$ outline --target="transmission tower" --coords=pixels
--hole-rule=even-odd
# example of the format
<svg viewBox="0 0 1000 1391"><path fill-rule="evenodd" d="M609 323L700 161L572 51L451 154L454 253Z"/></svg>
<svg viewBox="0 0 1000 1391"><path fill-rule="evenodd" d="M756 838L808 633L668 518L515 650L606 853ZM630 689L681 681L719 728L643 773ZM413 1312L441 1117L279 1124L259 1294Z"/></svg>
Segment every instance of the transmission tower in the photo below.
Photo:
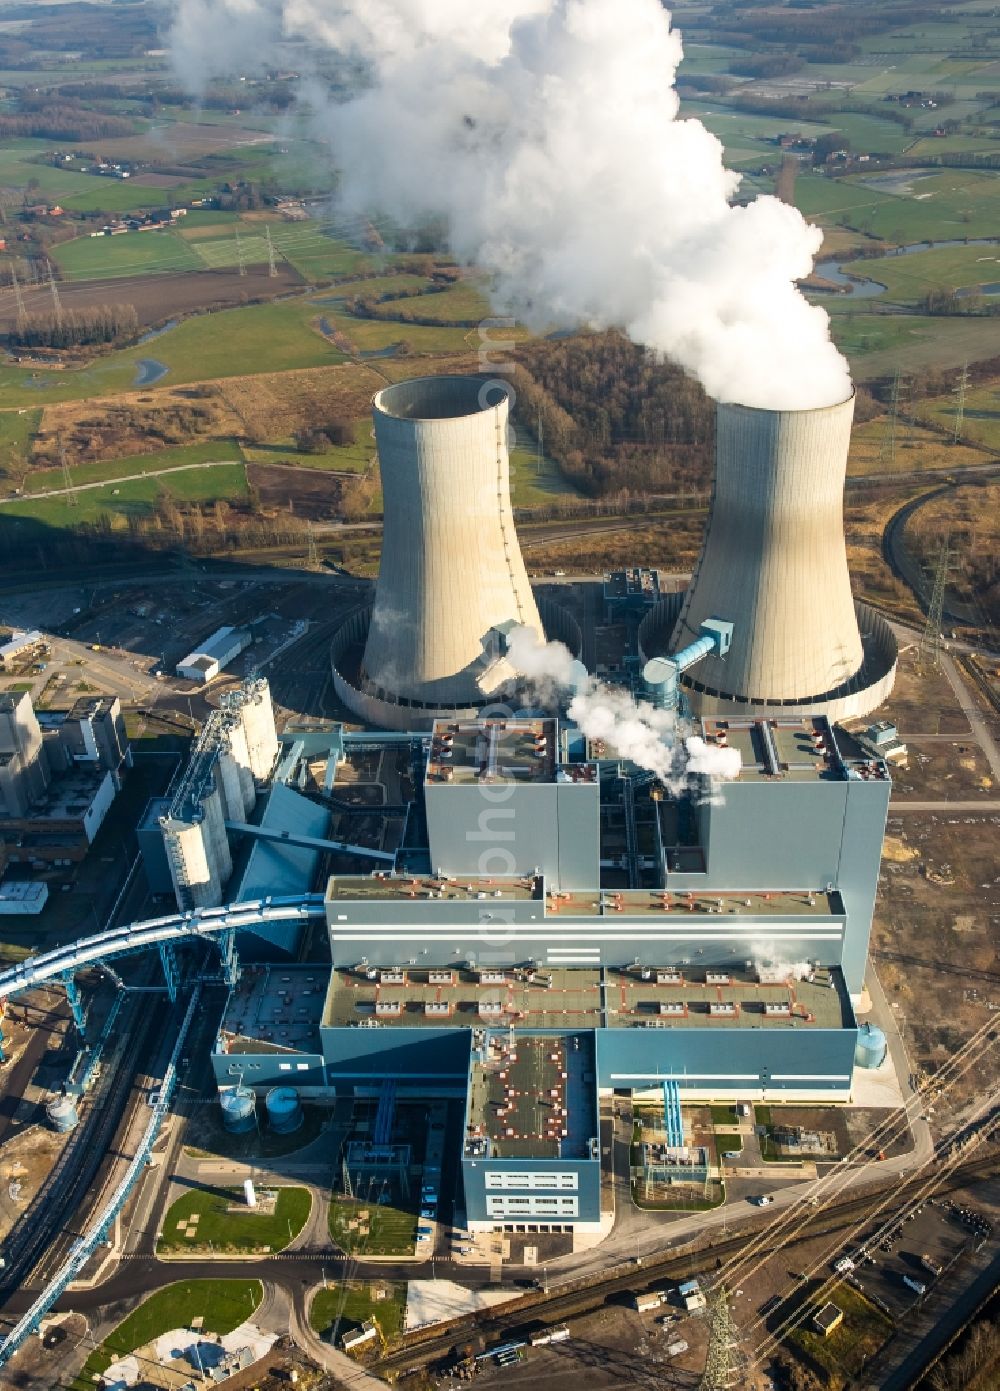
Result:
<svg viewBox="0 0 1000 1391"><path fill-rule="evenodd" d="M60 442L60 453L62 472L65 487L67 491L67 505L74 508L77 504L77 499L67 459L64 445Z"/></svg>
<svg viewBox="0 0 1000 1391"><path fill-rule="evenodd" d="M709 1314L709 1342L705 1370L698 1384L698 1391L728 1391L736 1386L736 1358L737 1340L730 1309L727 1291L723 1285L713 1296Z"/></svg>
<svg viewBox="0 0 1000 1391"><path fill-rule="evenodd" d="M927 658L935 668L938 664L940 650L944 603L948 573L951 566L950 536L944 535L935 567L933 586L924 629L921 638L918 651L918 665L923 666Z"/></svg>
<svg viewBox="0 0 1000 1391"><path fill-rule="evenodd" d="M235 230L235 238L236 248L239 266L239 273L241 277L246 276L246 262L242 242L238 230Z"/></svg>
<svg viewBox="0 0 1000 1391"><path fill-rule="evenodd" d="M965 398L969 380L968 364L966 363L963 367L954 392L956 402L953 438L953 443L958 443L960 439L964 422Z"/></svg>
<svg viewBox="0 0 1000 1391"><path fill-rule="evenodd" d="M884 465L891 469L895 462L897 423L900 393L900 372L897 366L894 376L889 413L879 452L879 464Z"/></svg>
<svg viewBox="0 0 1000 1391"><path fill-rule="evenodd" d="M541 475L543 465L544 443L544 431L542 417L540 409L537 414L536 443L536 474Z"/></svg>
<svg viewBox="0 0 1000 1391"><path fill-rule="evenodd" d="M269 274L270 278L276 278L277 274L276 251L271 234L270 226L266 225L266 239L268 252L269 268Z"/></svg>
<svg viewBox="0 0 1000 1391"><path fill-rule="evenodd" d="M58 288L55 280L53 267L50 261L48 267L49 282L54 311L57 323L61 328L62 322L62 307Z"/></svg>
<svg viewBox="0 0 1000 1391"><path fill-rule="evenodd" d="M20 284L17 277L14 264L12 262L11 267L11 280L17 308L17 316L19 323L25 316L25 310L23 297Z"/></svg>

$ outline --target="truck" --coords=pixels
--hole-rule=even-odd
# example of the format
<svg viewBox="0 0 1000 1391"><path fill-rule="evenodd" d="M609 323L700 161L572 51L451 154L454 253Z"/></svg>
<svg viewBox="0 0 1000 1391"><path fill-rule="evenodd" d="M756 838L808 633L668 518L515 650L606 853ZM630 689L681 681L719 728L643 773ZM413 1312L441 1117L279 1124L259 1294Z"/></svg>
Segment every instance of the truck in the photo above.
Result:
<svg viewBox="0 0 1000 1391"><path fill-rule="evenodd" d="M943 1267L940 1263L925 1253L920 1255L920 1263L924 1270L925 1270L935 1278L941 1275Z"/></svg>

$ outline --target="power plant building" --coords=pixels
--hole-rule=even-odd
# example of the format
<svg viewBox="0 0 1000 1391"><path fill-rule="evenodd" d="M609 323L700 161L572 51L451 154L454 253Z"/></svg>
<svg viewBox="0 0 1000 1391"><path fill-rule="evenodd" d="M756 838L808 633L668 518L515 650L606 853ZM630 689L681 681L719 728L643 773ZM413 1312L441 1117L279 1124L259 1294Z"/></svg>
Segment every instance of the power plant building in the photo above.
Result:
<svg viewBox="0 0 1000 1391"><path fill-rule="evenodd" d="M877 1031L858 1029L891 782L885 760L834 720L871 709L890 690L896 655L891 633L850 596L840 508L852 402L811 412L766 412L720 406L716 490L703 553L686 594L666 596L648 571L629 572L605 592L606 612L628 632L631 664L668 653L706 749L740 765L725 784L694 772L668 785L551 712L504 713L486 704L515 685L504 638L513 623L552 630L529 589L508 517L505 392L482 398L479 379L443 379L390 386L376 398L376 428L386 496L386 541L375 603L335 637L331 654L337 693L371 727L289 735L270 783L330 812L339 842L311 835L303 808L274 802L276 826L289 829L289 845L340 847L324 896L331 966L249 967L228 1001L211 1058L220 1092L293 1088L300 1099L356 1096L377 1101L383 1133L395 1099L460 1103L463 1117L459 1158L468 1227L596 1229L601 1221L600 1095L695 1101L849 1102L857 1076L886 1062ZM380 802L343 800L335 770L355 750L376 761ZM231 818L223 778L203 776L203 845ZM252 877L255 897L270 886L268 869ZM296 871L300 883L320 869L316 860ZM306 780L302 758L321 770Z"/></svg>

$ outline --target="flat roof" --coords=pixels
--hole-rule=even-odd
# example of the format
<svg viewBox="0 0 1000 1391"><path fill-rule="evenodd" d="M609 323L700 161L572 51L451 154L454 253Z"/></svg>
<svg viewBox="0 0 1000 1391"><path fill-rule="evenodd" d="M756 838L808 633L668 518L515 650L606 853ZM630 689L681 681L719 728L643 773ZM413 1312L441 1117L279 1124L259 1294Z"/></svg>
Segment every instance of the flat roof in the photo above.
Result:
<svg viewBox="0 0 1000 1391"><path fill-rule="evenodd" d="M767 778L797 781L820 780L842 780L849 776L867 780L888 780L885 764L868 754L841 729L834 730L824 717L758 720L706 719L702 721L702 734L708 745L737 749L743 761L739 781Z"/></svg>
<svg viewBox="0 0 1000 1391"><path fill-rule="evenodd" d="M814 981L790 979L769 984L760 982L754 972L729 970L721 967L685 971L682 967L659 967L662 983L657 982L657 967L645 967L650 979L642 979L641 968L606 970L607 1027L617 1028L656 1027L743 1029L759 1027L770 1029L834 1029L854 1026L854 1018L841 974L836 967L819 973Z"/></svg>
<svg viewBox="0 0 1000 1391"><path fill-rule="evenodd" d="M318 1027L321 1022L326 992L328 967L317 965L244 965L240 977L229 998L220 1028L220 1039L227 1053L320 1052Z"/></svg>
<svg viewBox="0 0 1000 1391"><path fill-rule="evenodd" d="M526 1028L595 1028L601 1025L600 970L588 968L555 968L487 967L474 971L458 967L333 969L322 1022L328 1027L482 1027L492 1025Z"/></svg>
<svg viewBox="0 0 1000 1391"><path fill-rule="evenodd" d="M598 1135L592 1035L537 1036L519 1034L511 1044L508 1033L489 1031L476 1055L470 1072L465 1143L465 1157L564 1159L591 1157L591 1140Z"/></svg>
<svg viewBox="0 0 1000 1391"><path fill-rule="evenodd" d="M433 783L478 784L511 783L542 783L555 781L557 767L557 722L553 717L536 719L436 720L432 728L432 739L427 768L428 779Z"/></svg>
<svg viewBox="0 0 1000 1391"><path fill-rule="evenodd" d="M471 876L408 876L376 875L335 875L330 878L326 896L329 901L416 900L441 900L475 902L489 899L525 901L542 897L542 881L540 877L524 876L509 878L491 878Z"/></svg>

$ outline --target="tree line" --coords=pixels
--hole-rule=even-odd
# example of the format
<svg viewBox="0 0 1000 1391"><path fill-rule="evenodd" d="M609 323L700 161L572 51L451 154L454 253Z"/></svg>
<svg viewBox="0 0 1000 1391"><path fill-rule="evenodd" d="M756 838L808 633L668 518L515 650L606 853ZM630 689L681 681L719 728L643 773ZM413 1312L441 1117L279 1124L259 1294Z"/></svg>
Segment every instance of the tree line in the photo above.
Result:
<svg viewBox="0 0 1000 1391"><path fill-rule="evenodd" d="M125 304L63 311L59 313L21 315L7 331L8 344L12 347L35 349L65 349L87 345L112 344L134 337L138 331L138 315L133 305Z"/></svg>

